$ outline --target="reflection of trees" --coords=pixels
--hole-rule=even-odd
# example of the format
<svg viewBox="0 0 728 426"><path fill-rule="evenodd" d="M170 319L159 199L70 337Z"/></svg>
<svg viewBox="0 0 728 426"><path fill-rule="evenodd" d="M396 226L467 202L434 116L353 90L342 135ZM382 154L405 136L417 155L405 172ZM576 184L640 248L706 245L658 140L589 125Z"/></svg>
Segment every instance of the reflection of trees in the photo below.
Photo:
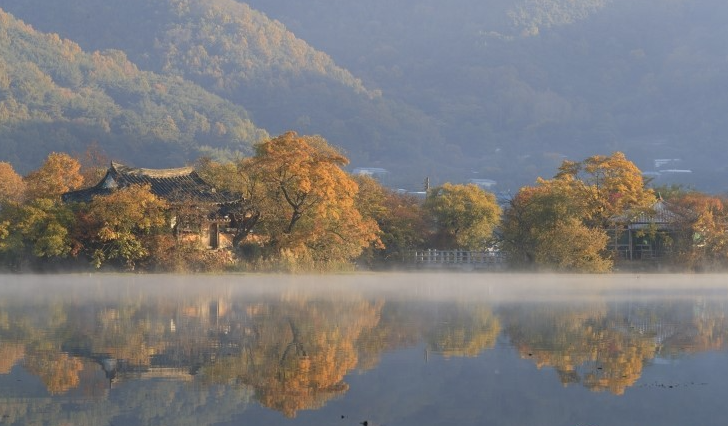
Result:
<svg viewBox="0 0 728 426"><path fill-rule="evenodd" d="M426 336L430 349L443 354L445 356L467 356L472 357L476 356L486 349L494 346L501 329L500 322L489 308L479 305L446 305L439 309L435 318L436 323L426 331Z"/></svg>
<svg viewBox="0 0 728 426"><path fill-rule="evenodd" d="M384 304L380 315L381 319L375 327L364 329L359 337L357 344L359 362L357 368L363 371L373 369L379 362L381 354L401 348L412 346L417 344L423 332L422 309L416 305L394 302Z"/></svg>
<svg viewBox="0 0 728 426"><path fill-rule="evenodd" d="M16 363L24 357L25 353L25 347L22 343L4 342L0 342L0 374L8 374Z"/></svg>
<svg viewBox="0 0 728 426"><path fill-rule="evenodd" d="M60 394L79 386L79 373L83 368L83 363L79 358L71 356L67 353L60 352L57 348L51 347L46 344L42 344L38 347L34 346L28 350L25 356L24 366L28 372L38 376L51 394Z"/></svg>
<svg viewBox="0 0 728 426"><path fill-rule="evenodd" d="M298 410L321 407L328 400L346 391L349 387L343 380L345 375L357 366L356 342L363 330L372 328L378 323L381 304L360 300L350 300L331 302L313 302L294 298L283 303L272 305L260 305L249 307L250 325L239 353L219 360L203 369L205 376L213 382L228 383L232 381L255 388L256 396L263 405L282 412L292 418Z"/></svg>
<svg viewBox="0 0 728 426"><path fill-rule="evenodd" d="M664 356L687 351L704 350L722 345L728 330L724 307L703 308L691 302L651 304L625 302L609 306L598 304L583 307L539 305L512 307L502 310L503 320L507 324L506 331L512 342L522 357L532 359L538 367L549 366L554 368L563 384L580 383L589 389L597 391L605 390L620 395L640 378L645 365L659 355Z"/></svg>
<svg viewBox="0 0 728 426"><path fill-rule="evenodd" d="M100 303L73 299L51 304L0 300L0 374L9 374L15 364L38 376L51 394L94 396L102 401L112 392L142 387L141 379L153 377L190 381L237 395L246 402L251 399L292 417L300 410L320 407L349 389L344 379L355 367L363 370L375 367L382 353L426 341L429 350L448 356L476 356L494 345L502 327L521 356L533 360L538 367L553 367L564 384L578 383L587 388L621 394L639 378L646 364L656 356L670 356L724 347L728 331L727 304L709 299L672 301L660 303L615 302L581 305L513 304L492 310L487 303L396 300L389 302L369 300L359 295L313 297L290 293L274 299L269 296L237 298L225 294L185 296L123 297ZM148 403L151 417L155 406L171 407L176 403L159 395L159 401L138 401L140 406Z"/></svg>
<svg viewBox="0 0 728 426"><path fill-rule="evenodd" d="M601 331L597 325L604 318L605 309L602 305L583 309L561 309L550 306L526 306L515 308L508 308L503 311L503 320L507 324L506 331L512 342L522 357L532 358L538 367L549 366L554 367L563 383L579 383L582 379L576 368L590 362L596 362L597 351L593 344L601 335Z"/></svg>
<svg viewBox="0 0 728 426"><path fill-rule="evenodd" d="M724 302L709 302L703 298L693 304L691 310L681 322L674 322L675 326L671 333L662 340L663 352L668 354L675 355L683 353L693 353L711 350L718 350L726 347L728 336L728 305Z"/></svg>

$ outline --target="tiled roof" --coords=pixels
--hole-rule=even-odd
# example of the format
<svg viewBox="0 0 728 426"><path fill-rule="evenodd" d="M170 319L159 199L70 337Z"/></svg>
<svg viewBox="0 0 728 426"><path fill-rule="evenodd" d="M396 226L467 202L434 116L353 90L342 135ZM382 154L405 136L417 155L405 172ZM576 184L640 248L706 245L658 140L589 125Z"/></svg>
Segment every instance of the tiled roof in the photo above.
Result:
<svg viewBox="0 0 728 426"><path fill-rule="evenodd" d="M62 198L64 202L90 202L94 196L107 195L116 189L138 184L142 185L149 184L151 188L151 192L157 196L172 202L191 201L209 203L226 203L238 200L229 194L218 192L211 186L201 179L192 167L168 169L155 169L133 168L113 161L110 167L102 180L93 187L63 194Z"/></svg>

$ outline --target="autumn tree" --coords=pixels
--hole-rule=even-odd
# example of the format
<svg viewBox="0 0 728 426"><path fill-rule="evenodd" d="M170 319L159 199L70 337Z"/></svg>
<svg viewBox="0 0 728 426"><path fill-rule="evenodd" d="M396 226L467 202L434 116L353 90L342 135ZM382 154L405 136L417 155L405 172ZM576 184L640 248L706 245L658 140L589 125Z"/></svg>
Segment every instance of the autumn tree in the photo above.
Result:
<svg viewBox="0 0 728 426"><path fill-rule="evenodd" d="M474 184L462 185L455 185L447 183L439 187L432 189L424 204L424 209L432 218L434 222L437 245L443 248L459 248L469 250L483 250L488 247L494 230L500 221L501 210L493 194L485 191Z"/></svg>
<svg viewBox="0 0 728 426"><path fill-rule="evenodd" d="M16 173L11 164L7 162L0 162L0 205L1 205L7 202L13 202L17 203L22 201L25 188L25 183L20 175Z"/></svg>
<svg viewBox="0 0 728 426"><path fill-rule="evenodd" d="M355 257L376 238L378 230L375 221L363 218L356 207L355 200L359 186L342 168L349 160L319 136L299 136L293 131L256 145L256 156L240 163L241 175L249 188L247 192L257 201L260 217L254 230L264 238L263 244L271 254L278 255L283 252L291 253L295 257L308 257L315 261L348 261Z"/></svg>
<svg viewBox="0 0 728 426"><path fill-rule="evenodd" d="M725 197L713 196L694 191L681 191L676 193L668 201L673 214L672 260L677 264L690 268L720 269L728 267L728 201Z"/></svg>
<svg viewBox="0 0 728 426"><path fill-rule="evenodd" d="M225 212L231 219L231 226L236 230L232 241L233 247L239 248L246 240L257 224L265 207L272 207L266 198L266 192L262 181L250 174L252 158L241 159L235 162L220 163L208 158L202 158L197 161L199 175L216 189L240 195L239 201L225 208Z"/></svg>
<svg viewBox="0 0 728 426"><path fill-rule="evenodd" d="M80 173L81 166L78 161L67 154L52 152L47 158L44 164L38 169L26 176L25 180L27 187L28 199L39 198L46 198L54 200L60 200L60 196L66 192L80 188L83 184L83 178Z"/></svg>
<svg viewBox="0 0 728 426"><path fill-rule="evenodd" d="M560 167L554 179L563 185L564 189L570 192L572 200L585 206L582 219L585 225L592 228L601 227L606 229L611 219L629 210L647 209L653 205L656 200L653 191L646 187L641 171L620 152L615 152L610 156L596 155L579 162L565 160Z"/></svg>
<svg viewBox="0 0 728 426"><path fill-rule="evenodd" d="M85 248L96 267L113 260L121 261L128 269L134 269L136 263L148 257L149 253L149 237L156 233L167 232L165 226L168 222L166 215L167 203L151 193L149 185L132 185L102 197L95 197L90 204L79 212L79 226L80 240L85 241Z"/></svg>
<svg viewBox="0 0 728 426"><path fill-rule="evenodd" d="M369 176L362 175L353 177L359 186L356 202L357 208L365 218L370 218L376 222L380 230L379 236L380 240L373 243L365 252L366 261L371 262L393 260L401 260L408 251L423 247L430 231L422 206L422 201L414 196L398 192L384 187L376 180Z"/></svg>
<svg viewBox="0 0 728 426"><path fill-rule="evenodd" d="M621 153L617 152L609 156L592 156L581 162L564 161L554 179L548 180L538 178L536 186L522 188L510 202L505 212L501 235L503 248L515 265L530 267L535 266L564 271L603 272L610 269L612 265L611 255L608 250L608 236L606 232L614 218L628 211L647 210L655 203L654 192L646 188L640 170Z"/></svg>

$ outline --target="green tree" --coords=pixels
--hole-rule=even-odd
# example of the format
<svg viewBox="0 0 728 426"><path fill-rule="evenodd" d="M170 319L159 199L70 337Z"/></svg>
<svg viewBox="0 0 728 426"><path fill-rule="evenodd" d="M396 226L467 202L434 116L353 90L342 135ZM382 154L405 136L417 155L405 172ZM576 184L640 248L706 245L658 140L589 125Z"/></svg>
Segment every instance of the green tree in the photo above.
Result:
<svg viewBox="0 0 728 426"><path fill-rule="evenodd" d="M462 185L455 185L447 183L439 187L432 189L424 204L424 209L432 218L435 224L437 245L443 248L458 248L470 250L485 250L489 245L495 227L499 224L501 211L493 194L484 191L474 184Z"/></svg>
<svg viewBox="0 0 728 426"><path fill-rule="evenodd" d="M6 204L0 211L0 256L8 267L16 269L28 264L35 266L36 261L65 258L78 253L79 244L72 234L76 223L73 211L68 206L43 198L31 200L28 204Z"/></svg>

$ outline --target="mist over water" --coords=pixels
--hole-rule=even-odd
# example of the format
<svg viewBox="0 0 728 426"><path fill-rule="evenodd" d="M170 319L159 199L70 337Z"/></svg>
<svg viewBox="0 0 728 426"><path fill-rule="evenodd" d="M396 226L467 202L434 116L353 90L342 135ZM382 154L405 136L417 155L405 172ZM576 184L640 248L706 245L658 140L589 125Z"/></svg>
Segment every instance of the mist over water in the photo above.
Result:
<svg viewBox="0 0 728 426"><path fill-rule="evenodd" d="M728 384L718 378L728 375L728 284L722 275L563 275L451 273L308 275L0 275L0 424L62 423L132 425L163 424L225 425L230 424L334 425L434 425L449 424L638 425L722 425Z"/></svg>

